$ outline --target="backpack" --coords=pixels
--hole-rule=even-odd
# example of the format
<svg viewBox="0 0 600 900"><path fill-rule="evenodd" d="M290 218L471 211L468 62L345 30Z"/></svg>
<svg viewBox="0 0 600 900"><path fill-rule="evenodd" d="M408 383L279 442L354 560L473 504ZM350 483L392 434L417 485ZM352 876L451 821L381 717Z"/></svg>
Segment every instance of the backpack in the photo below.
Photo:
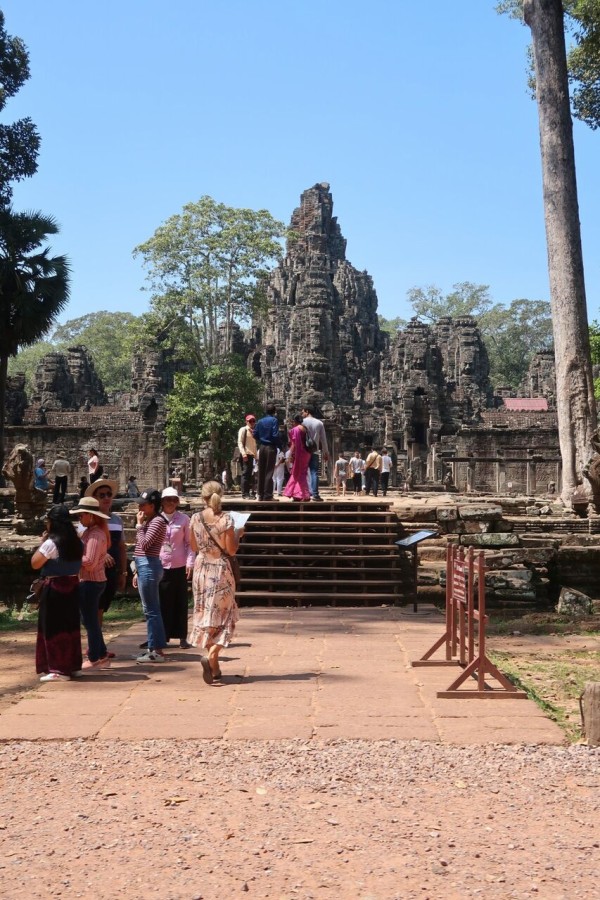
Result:
<svg viewBox="0 0 600 900"><path fill-rule="evenodd" d="M308 430L306 430L304 436L304 445L306 450L312 453L316 452L317 448L316 442L309 434Z"/></svg>

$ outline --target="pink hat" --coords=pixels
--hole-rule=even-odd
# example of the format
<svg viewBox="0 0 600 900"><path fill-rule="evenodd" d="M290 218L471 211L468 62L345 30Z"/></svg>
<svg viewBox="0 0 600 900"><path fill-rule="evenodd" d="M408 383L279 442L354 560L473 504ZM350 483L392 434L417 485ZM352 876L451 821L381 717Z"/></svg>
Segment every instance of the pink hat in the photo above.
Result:
<svg viewBox="0 0 600 900"><path fill-rule="evenodd" d="M248 414L247 416L246 414L245 421L247 422L252 421L256 421L256 417L252 414Z"/></svg>

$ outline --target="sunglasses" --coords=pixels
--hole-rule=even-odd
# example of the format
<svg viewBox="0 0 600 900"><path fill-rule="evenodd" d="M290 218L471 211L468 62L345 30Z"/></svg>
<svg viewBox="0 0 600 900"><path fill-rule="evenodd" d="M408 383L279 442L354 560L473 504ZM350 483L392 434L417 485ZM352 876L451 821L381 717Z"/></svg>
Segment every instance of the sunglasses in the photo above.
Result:
<svg viewBox="0 0 600 900"><path fill-rule="evenodd" d="M112 498L113 495L112 492L99 492L95 494L96 498L101 499Z"/></svg>

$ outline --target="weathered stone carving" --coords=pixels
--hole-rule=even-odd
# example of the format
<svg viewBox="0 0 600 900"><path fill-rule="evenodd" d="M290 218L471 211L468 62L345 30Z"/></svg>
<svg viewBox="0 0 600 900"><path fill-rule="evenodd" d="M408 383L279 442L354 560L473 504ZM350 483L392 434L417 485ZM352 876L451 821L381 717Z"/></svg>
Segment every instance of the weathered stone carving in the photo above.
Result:
<svg viewBox="0 0 600 900"><path fill-rule="evenodd" d="M15 490L15 504L17 516L28 521L40 516L45 511L47 504L47 495L45 491L40 491L34 487L34 459L28 447L22 444L17 444L12 450L2 469L3 476L13 482Z"/></svg>

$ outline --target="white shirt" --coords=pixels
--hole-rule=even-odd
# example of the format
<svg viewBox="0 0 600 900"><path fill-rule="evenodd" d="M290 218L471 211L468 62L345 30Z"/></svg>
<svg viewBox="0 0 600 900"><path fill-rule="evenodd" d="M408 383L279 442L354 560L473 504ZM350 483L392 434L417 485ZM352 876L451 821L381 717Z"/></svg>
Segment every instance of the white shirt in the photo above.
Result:
<svg viewBox="0 0 600 900"><path fill-rule="evenodd" d="M382 473L388 473L391 471L392 461L391 457L387 454L381 455L381 469Z"/></svg>

